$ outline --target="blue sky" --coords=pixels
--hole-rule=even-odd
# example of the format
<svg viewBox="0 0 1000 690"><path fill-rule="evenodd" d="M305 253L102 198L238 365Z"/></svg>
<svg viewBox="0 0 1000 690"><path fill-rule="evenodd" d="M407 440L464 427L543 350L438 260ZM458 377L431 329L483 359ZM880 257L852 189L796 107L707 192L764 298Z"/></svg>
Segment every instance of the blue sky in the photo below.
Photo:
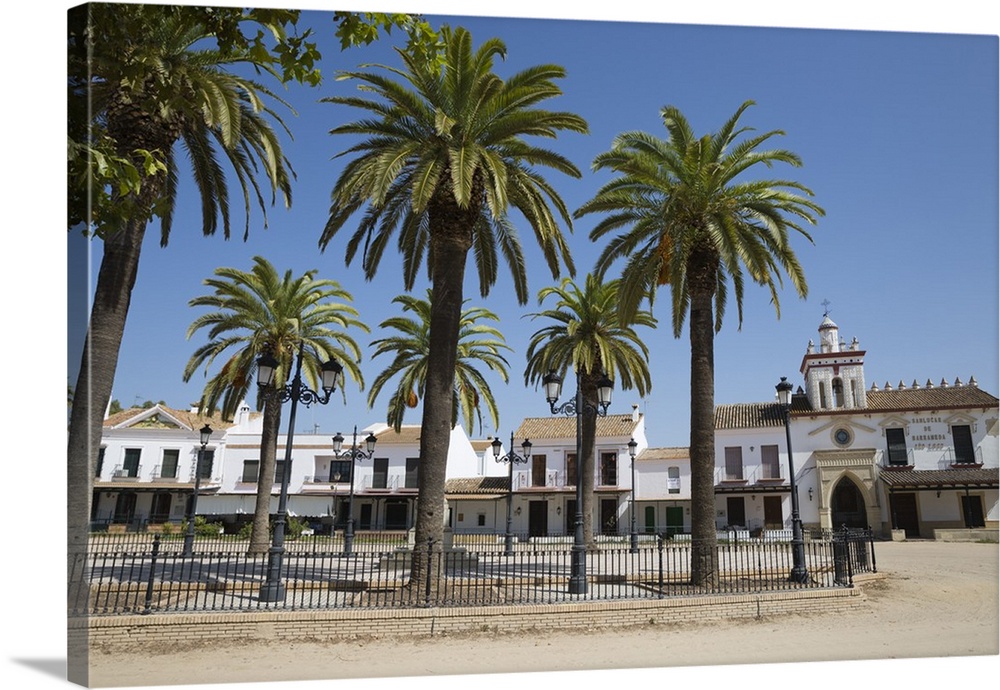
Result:
<svg viewBox="0 0 1000 690"><path fill-rule="evenodd" d="M769 400L781 375L799 384L798 364L824 313L824 299L847 341L856 336L866 351L868 385L976 377L983 389L997 393L997 82L997 37L928 33L431 15L432 22L466 26L477 43L494 35L507 43L508 59L495 68L500 75L550 61L567 68L562 95L545 106L580 113L590 124L590 135L566 134L546 144L566 155L584 172L581 180L546 172L571 210L587 201L608 176L591 172L590 163L621 131L637 129L665 136L659 113L664 104L680 107L697 133L713 132L746 100L757 101L740 122L759 130L784 129L775 144L800 154L803 168L775 168L771 176L795 179L810 187L827 213L811 231L814 245L799 237L791 240L809 279L809 297L801 301L789 287L780 293L782 313L778 321L765 288L747 286L742 330L732 299L716 343L716 401L726 403ZM285 95L300 115L287 119L295 136L285 147L297 174L291 209L271 208L265 230L259 210L251 218L250 240L240 241L241 216L234 240L201 236L197 200L190 185L183 187L169 247L161 250L156 226L148 232L113 393L125 406L151 398L182 408L199 398L201 373L184 385L181 370L204 334L185 340L186 328L201 311L187 307L188 300L205 292L202 282L219 266L249 268L252 256L265 255L279 270L316 270L343 283L373 334L355 334L364 345L380 335L377 325L395 311L390 299L403 291L398 254L386 255L377 282L365 283L358 264L344 265L345 231L321 254L316 243L328 213L330 191L343 161L333 158L350 143L327 130L359 114L317 100L322 97L354 92L354 82L333 80L334 72L368 62L399 65L390 40L341 53L334 41L328 12L313 11L304 18L320 37L326 78L320 88L291 87ZM670 333L669 295L663 290L653 310L662 327L643 333L651 351L652 392L642 401L635 391L616 391L611 412L628 412L634 402L647 414L647 434L651 445L688 445L689 350L686 330L679 340ZM523 385L525 343L540 323L525 317L538 303L519 306L512 297L510 278L502 273L489 298L481 299L473 276L467 283L466 297L497 312L510 346L510 384L490 378L501 409L500 435L506 438L522 417L549 414L541 392ZM341 399L299 414L301 428L333 432L381 419L390 390L369 411L365 393L348 386L346 408ZM570 244L581 279L601 249L587 238L596 216L575 222ZM521 217L514 215L526 251L531 295L553 282ZM369 383L388 358L362 362ZM405 421L419 423L419 408ZM71 346L69 367L77 366ZM487 423L481 434L496 433Z"/></svg>

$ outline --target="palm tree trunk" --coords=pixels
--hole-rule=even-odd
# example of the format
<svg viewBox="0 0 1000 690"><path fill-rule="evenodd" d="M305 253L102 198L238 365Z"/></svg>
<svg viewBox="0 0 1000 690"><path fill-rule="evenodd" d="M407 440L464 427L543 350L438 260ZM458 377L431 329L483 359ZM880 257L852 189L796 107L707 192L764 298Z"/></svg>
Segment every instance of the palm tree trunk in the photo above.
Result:
<svg viewBox="0 0 1000 690"><path fill-rule="evenodd" d="M92 487L101 440L104 414L110 399L132 290L135 282L145 227L145 222L131 221L119 233L104 240L104 252L99 271L90 318L89 328L83 350L70 417L68 437L67 474L68 546L71 567L74 554L86 553L92 502Z"/></svg>
<svg viewBox="0 0 1000 690"><path fill-rule="evenodd" d="M690 405L691 409L690 434L692 542L692 585L707 585L715 583L718 577L718 562L715 520L714 472L715 462L714 435L714 336L713 293L704 290L692 291L690 304L691 390Z"/></svg>
<svg viewBox="0 0 1000 690"><path fill-rule="evenodd" d="M582 485L582 507L584 535L588 550L596 549L594 522L595 497L594 493L596 469L595 447L597 415L593 410L597 410L597 382L600 377L600 373L579 373L578 380L585 409L578 411L582 415L581 436L581 445L582 457L579 464L580 478Z"/></svg>
<svg viewBox="0 0 1000 690"><path fill-rule="evenodd" d="M266 393L263 414L261 446L256 498L248 554L263 554L268 552L270 545L270 509L276 464L277 438L280 433L281 405L277 390L272 389Z"/></svg>
<svg viewBox="0 0 1000 690"><path fill-rule="evenodd" d="M433 552L440 552L445 524L447 507L444 492L447 460L453 419L455 371L462 308L465 265L471 242L470 227L476 216L473 212L459 208L448 191L444 200L432 204L429 210L432 227L438 230L431 233L432 285L427 367L422 414L419 459L419 485L415 531L415 549L412 555L411 586L418 585L420 591L437 582L441 561L430 557L427 546L431 543Z"/></svg>

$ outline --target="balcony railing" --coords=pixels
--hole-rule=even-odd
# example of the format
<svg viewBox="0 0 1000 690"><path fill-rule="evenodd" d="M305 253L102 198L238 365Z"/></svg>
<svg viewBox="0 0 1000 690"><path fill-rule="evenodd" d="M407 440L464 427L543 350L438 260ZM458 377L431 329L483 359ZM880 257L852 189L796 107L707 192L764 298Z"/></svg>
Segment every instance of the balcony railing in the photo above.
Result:
<svg viewBox="0 0 1000 690"><path fill-rule="evenodd" d="M163 474L163 469L161 465L158 465L154 467L151 477L154 480L173 480L177 479L177 467L168 468L168 474Z"/></svg>
<svg viewBox="0 0 1000 690"><path fill-rule="evenodd" d="M742 467L738 475L722 467L716 467L714 475L714 483L718 485L724 483L752 484L765 483L780 483L786 481L785 473L780 465L776 467L772 465L748 465Z"/></svg>
<svg viewBox="0 0 1000 690"><path fill-rule="evenodd" d="M112 473L112 480L137 480L141 475L142 464L131 467L126 467L119 465L115 467Z"/></svg>
<svg viewBox="0 0 1000 690"><path fill-rule="evenodd" d="M981 446L976 446L974 450L972 457L964 456L960 458L953 447L945 448L941 460L939 464L943 466L940 469L970 467L979 466L983 465L983 454Z"/></svg>

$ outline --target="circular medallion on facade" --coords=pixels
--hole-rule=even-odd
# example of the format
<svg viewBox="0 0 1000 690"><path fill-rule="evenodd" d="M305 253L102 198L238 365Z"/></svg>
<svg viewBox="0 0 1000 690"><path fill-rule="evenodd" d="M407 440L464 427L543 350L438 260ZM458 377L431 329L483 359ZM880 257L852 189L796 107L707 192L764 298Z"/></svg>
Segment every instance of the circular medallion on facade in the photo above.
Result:
<svg viewBox="0 0 1000 690"><path fill-rule="evenodd" d="M853 441L853 437L849 429L843 427L839 427L833 433L833 439L836 444L840 446L848 446Z"/></svg>

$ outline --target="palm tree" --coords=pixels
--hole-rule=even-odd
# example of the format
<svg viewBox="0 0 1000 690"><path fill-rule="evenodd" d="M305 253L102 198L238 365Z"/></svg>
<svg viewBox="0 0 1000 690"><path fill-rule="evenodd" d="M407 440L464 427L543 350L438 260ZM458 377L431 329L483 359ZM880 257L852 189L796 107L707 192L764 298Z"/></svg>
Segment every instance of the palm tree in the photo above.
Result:
<svg viewBox="0 0 1000 690"><path fill-rule="evenodd" d="M232 73L234 67L247 66L282 79L269 53L231 40L219 46L207 17L234 17L228 9L214 14L193 7L97 4L71 12L70 49L70 132L86 141L95 141L143 174L126 195L98 184L101 195L86 206L92 215L75 214L103 239L103 251L76 388L83 403L72 407L68 447L68 468L71 542L85 534L91 499L89 488L100 442L103 412L109 400L144 234L153 215L161 217L161 246L169 239L183 160L187 158L202 205L202 231L209 236L220 227L227 238L230 233L230 200L224 161L238 181L248 223L253 202L263 210L279 196L286 205L290 202L290 170L272 123L285 127L279 115L266 101L284 105L264 84ZM250 12L234 20L236 26L247 23L280 37L292 14L270 13L270 19ZM71 197L90 203L91 197L75 192L71 179ZM271 193L267 200L257 177L265 177Z"/></svg>
<svg viewBox="0 0 1000 690"><path fill-rule="evenodd" d="M617 259L623 259L620 310L625 320L645 297L652 301L659 285L671 286L673 333L679 339L688 312L691 359L690 451L692 479L692 581L699 585L717 579L717 563L714 506L714 334L721 329L727 298L727 285L731 279L741 325L745 277L768 288L779 319L778 289L783 283L781 274L786 273L799 296L808 294L804 273L789 243L789 229L813 241L800 222L812 224L825 212L808 198L814 194L806 187L792 180L752 180L747 173L756 166L784 163L797 167L802 164L797 154L781 149L760 149L770 138L784 134L779 130L744 137L751 129L737 126L742 113L754 103L747 100L717 133L696 138L683 114L675 107L667 106L661 112L669 136L664 140L639 131L619 134L610 150L596 157L593 168L613 170L618 175L576 212L576 217L595 212L608 214L590 232L592 241L621 230L602 251L596 269L603 276Z"/></svg>
<svg viewBox="0 0 1000 690"><path fill-rule="evenodd" d="M274 386L257 396L257 409L264 409L257 493L249 553L265 553L268 547L270 502L275 472L276 449L281 417L281 403L278 393L292 374L295 357L301 343L303 347L303 372L314 391L322 362L335 358L363 390L363 379L358 364L361 354L360 347L344 330L354 327L369 331L357 318L357 311L347 304L353 298L334 281L316 279L314 269L295 279L288 270L281 277L266 259L255 256L253 268L247 272L232 268L218 268L214 277L203 282L215 292L190 300L189 307L210 307L214 310L197 318L188 329L187 338L207 327L209 342L197 348L185 367L184 380L188 381L197 369L204 366L206 375L218 356L228 357L216 373L207 380L199 404L200 410L213 410L220 405L223 419L231 419L251 388L258 356L269 352L277 361Z"/></svg>
<svg viewBox="0 0 1000 690"><path fill-rule="evenodd" d="M526 218L554 277L558 276L560 258L573 273L569 251L551 205L568 227L572 221L559 195L535 168L542 165L578 178L581 172L562 155L527 143L526 136L555 137L559 130L586 132L586 121L574 114L536 109L538 103L561 93L553 80L564 77L564 68L545 64L518 72L504 80L492 72L493 57L505 57L505 45L491 38L474 51L468 30L444 28L441 32L443 59L439 65L400 51L405 69L381 66L390 75L369 71L347 72L343 78L357 80L368 97L338 96L325 100L367 111L371 116L334 128L331 133L363 137L341 155L355 154L334 184L330 215L319 242L324 249L351 216L362 207L368 208L347 246L347 264L364 244L362 263L367 280L374 277L389 239L399 230L397 245L404 258L404 286L411 290L426 253L432 288L427 370L422 415L419 461L421 467L416 529L417 543L440 542L444 520L444 479L450 432L466 260L471 248L479 275L480 294L485 296L496 280L498 248L513 276L515 293L522 304L527 302L527 282L521 245L508 213L514 207ZM418 555L414 560L412 581L419 583L426 572Z"/></svg>
<svg viewBox="0 0 1000 690"><path fill-rule="evenodd" d="M431 303L429 289L425 300L408 295L397 296L392 301L402 305L403 311L412 313L415 317L397 316L383 321L379 327L397 330L400 334L379 339L370 343L376 348L372 358L388 353L396 353L392 363L376 377L369 391L368 402L371 408L384 386L396 376L400 376L396 389L388 403L387 423L399 432L406 409L416 407L423 394L427 376ZM460 410L468 433L472 434L475 420L482 430L482 405L486 407L495 429L499 426L499 412L490 385L474 364L483 362L489 369L498 373L504 382L508 381L507 361L499 351L510 349L499 329L479 322L485 319L496 322L498 318L494 313L484 308L475 307L462 310L456 365L453 402L453 425L457 423Z"/></svg>
<svg viewBox="0 0 1000 690"><path fill-rule="evenodd" d="M531 318L544 318L552 323L535 332L530 339L525 374L525 384L537 384L549 371L556 371L563 375L570 369L576 372L583 402L596 411L598 382L605 374L611 379L618 379L623 389L635 388L644 397L651 387L648 365L648 349L634 329L637 325L655 328L656 321L650 312L637 309L626 324L619 320L617 310L620 280L601 282L594 274L588 274L582 288L569 279L564 279L558 287L546 287L539 292L538 301L540 305L551 295L557 299L554 307L532 314ZM581 510L585 537L591 546L593 541L593 496L595 473L594 450L598 415L584 413L581 430L581 457L577 459L578 480L583 485Z"/></svg>

